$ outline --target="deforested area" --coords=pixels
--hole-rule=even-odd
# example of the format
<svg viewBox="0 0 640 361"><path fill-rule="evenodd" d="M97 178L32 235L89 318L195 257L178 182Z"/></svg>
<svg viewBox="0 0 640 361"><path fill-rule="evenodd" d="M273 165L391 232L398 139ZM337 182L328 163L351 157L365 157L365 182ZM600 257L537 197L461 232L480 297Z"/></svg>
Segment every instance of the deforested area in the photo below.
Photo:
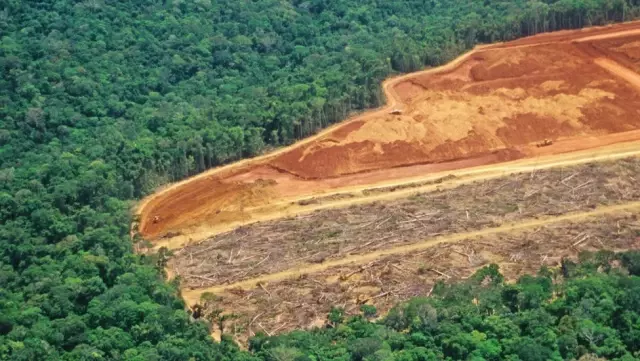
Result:
<svg viewBox="0 0 640 361"><path fill-rule="evenodd" d="M499 226L508 223L591 210L600 206L620 204L640 200L640 188L637 183L640 172L640 158L628 159L508 175L504 177L463 185L456 188L415 195L393 201L317 211L313 213L280 220L251 224L176 251L168 266L181 277L185 287L196 288L233 283L261 275L371 252L419 242L435 237Z"/></svg>
<svg viewBox="0 0 640 361"><path fill-rule="evenodd" d="M350 116L343 122L299 142L247 162L241 162L156 195L153 200L140 210L140 233L152 241L179 232L187 236L195 234L198 242L207 236L199 232L210 226L241 221L252 216L254 207L291 198L304 204L322 197L321 192L356 186L373 185L381 181L396 182L395 187L404 187L396 181L429 173L474 167L562 154L640 140L640 119L636 111L640 106L640 79L634 63L640 37L640 23L534 36L530 38L477 47L443 65L389 78L375 91L378 108ZM257 183L263 184L257 197L245 198ZM203 164L211 152L200 154L198 164ZM317 111L327 117L326 104ZM231 204L223 201L230 198L238 200Z"/></svg>
<svg viewBox="0 0 640 361"><path fill-rule="evenodd" d="M487 237L470 238L455 242L436 245L419 252L382 257L371 262L333 267L323 271L275 282L261 283L249 289L231 288L211 299L204 296L204 303L210 309L218 308L234 312L239 317L228 324L230 332L235 332L238 339L244 339L257 333L278 334L294 329L325 325L327 315L333 307L339 307L348 315L359 314L362 305L374 306L380 314L384 314L396 304L420 296L430 296L437 282L453 283L466 279L479 269L492 264L498 265L506 280L514 280L526 274L534 274L543 266L553 269L560 275L569 264L568 260L576 261L580 253L586 251L593 252L601 250L618 251L640 248L640 221L634 212L621 212L607 216L587 218L577 221L561 222L520 232L501 233Z"/></svg>

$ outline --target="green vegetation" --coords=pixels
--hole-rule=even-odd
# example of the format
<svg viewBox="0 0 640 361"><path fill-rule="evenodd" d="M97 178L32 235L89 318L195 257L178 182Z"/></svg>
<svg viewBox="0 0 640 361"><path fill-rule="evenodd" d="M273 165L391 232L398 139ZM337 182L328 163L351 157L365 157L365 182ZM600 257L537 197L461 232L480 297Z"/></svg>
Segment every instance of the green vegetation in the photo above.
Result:
<svg viewBox="0 0 640 361"><path fill-rule="evenodd" d="M377 324L366 320L374 314L376 309L366 305L361 308L363 315L345 320L340 310L334 309L329 316L329 327L308 332L299 331L277 337L254 337L250 346L255 355L266 360L336 360L353 361L503 360L518 361L573 360L610 360L631 361L640 359L640 272L640 251L615 255L609 251L595 254L582 254L579 265L565 260L561 269L553 270L542 268L536 276L523 276L514 284L506 284L496 265L483 268L465 282L451 285L437 284L430 298L417 298L396 307Z"/></svg>
<svg viewBox="0 0 640 361"><path fill-rule="evenodd" d="M638 0L561 0L557 1L439 0L384 1L380 0L142 1L85 0L69 1L2 0L0 10L0 360L238 360L254 358L230 342L212 343L205 323L191 322L177 293L177 285L164 283L155 256L134 255L129 237L130 201L152 191L156 186L203 171L209 167L259 153L267 147L287 143L343 118L353 111L381 104L380 80L396 71L404 72L444 62L478 42L502 40L548 30L577 27L634 18L638 12ZM290 344L301 334L294 334L278 352L257 339L255 348L260 357L283 360L292 357ZM348 346L353 359L365 358L375 342L367 335ZM528 336L517 349L530 350L535 339ZM637 320L629 318L629 329L637 332ZM313 334L313 340L330 334ZM547 344L552 356L558 350ZM499 354L512 350L503 345Z"/></svg>

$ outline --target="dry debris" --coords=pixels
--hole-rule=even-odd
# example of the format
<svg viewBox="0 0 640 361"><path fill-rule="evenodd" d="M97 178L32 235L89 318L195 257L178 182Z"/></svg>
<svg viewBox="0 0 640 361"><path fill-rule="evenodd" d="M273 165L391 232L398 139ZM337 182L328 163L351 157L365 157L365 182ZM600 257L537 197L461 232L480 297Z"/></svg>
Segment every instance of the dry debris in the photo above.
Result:
<svg viewBox="0 0 640 361"><path fill-rule="evenodd" d="M290 218L252 224L218 235L196 245L188 246L176 252L169 266L182 278L184 287L197 288L231 283L300 266L422 241L428 238L498 226L504 223L587 210L603 205L619 204L640 199L640 189L636 178L640 172L640 158L631 158L616 161L510 175L506 177L465 185L452 189L416 195L395 201L352 206L347 208L324 210ZM573 241L579 246L586 241L579 238ZM462 256L471 259L476 255Z"/></svg>
<svg viewBox="0 0 640 361"><path fill-rule="evenodd" d="M331 268L311 275L265 284L261 284L250 290L232 289L224 293L216 306L233 311L240 316L234 323L235 336L241 342L259 330L272 334L323 325L332 306L344 307L347 314L357 314L361 304L372 304L383 314L396 304L412 297L429 295L436 281L452 282L466 278L478 269L491 263L498 263L507 280L512 280L524 274L535 273L543 265L558 267L563 257L575 259L580 251L623 250L640 247L640 222L635 215L625 214L578 222L564 222L522 233L506 233L491 237L480 237L447 244L441 244L417 253L384 257L365 265L354 265ZM250 323L259 317L262 325L257 329Z"/></svg>

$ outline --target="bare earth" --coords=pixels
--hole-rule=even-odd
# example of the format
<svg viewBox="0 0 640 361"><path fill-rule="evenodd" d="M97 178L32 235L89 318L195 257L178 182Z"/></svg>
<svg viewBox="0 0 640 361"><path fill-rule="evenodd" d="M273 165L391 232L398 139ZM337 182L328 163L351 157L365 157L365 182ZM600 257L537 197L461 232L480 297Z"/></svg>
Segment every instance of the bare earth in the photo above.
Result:
<svg viewBox="0 0 640 361"><path fill-rule="evenodd" d="M207 306L212 309L220 309L238 316L228 327L242 343L256 331L275 333L322 325L332 305L344 307L349 314L356 314L361 303L373 304L383 314L396 303L418 295L427 295L437 280L451 281L467 277L479 268L490 263L497 263L508 280L533 272L543 265L557 267L564 256L576 260L580 251L623 250L640 247L640 188L636 186L640 173L640 157L514 174L480 182L474 182L446 190L436 190L390 201L317 211L306 215L248 225L177 250L169 263L170 274L181 277L182 296L189 305L202 304L201 295L214 294L218 299ZM378 192L394 193L393 186Z"/></svg>
<svg viewBox="0 0 640 361"><path fill-rule="evenodd" d="M640 22L619 25L538 35L511 42L479 47L444 66L393 78L382 83L388 103L380 109L365 112L307 139L267 155L221 167L162 189L139 204L140 223L132 227L156 248L165 247L174 251L166 269L171 277L181 277L182 295L190 306L202 302L201 296L212 292L220 298L206 305L239 315L227 328L241 341L261 330L269 334L322 325L331 306L342 306L351 314L363 303L374 304L382 313L398 302L417 295L428 295L436 281L465 278L484 264L498 263L509 280L545 265L557 266L562 257L576 258L581 250L638 248L640 244L640 186ZM554 141L550 146L537 147L544 138Z"/></svg>
<svg viewBox="0 0 640 361"><path fill-rule="evenodd" d="M366 112L294 145L265 156L219 168L170 187L153 195L141 204L139 231L145 238L169 243L169 239L180 236L180 243L200 240L206 236L264 218L271 205L343 189L393 182L440 172L522 159L533 159L640 139L640 97L637 91L640 81L632 66L639 60L640 22L579 31L545 34L512 42L481 47L442 67L393 78L382 84L389 103L379 110ZM553 146L538 148L534 144L546 138L554 140ZM402 109L401 115L388 114L391 109Z"/></svg>

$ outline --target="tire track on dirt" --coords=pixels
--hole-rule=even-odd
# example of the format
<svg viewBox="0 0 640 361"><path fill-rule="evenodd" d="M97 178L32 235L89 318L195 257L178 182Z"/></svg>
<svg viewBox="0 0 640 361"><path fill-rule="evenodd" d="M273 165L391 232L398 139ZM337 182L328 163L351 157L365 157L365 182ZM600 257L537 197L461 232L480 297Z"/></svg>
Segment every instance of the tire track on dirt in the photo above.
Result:
<svg viewBox="0 0 640 361"><path fill-rule="evenodd" d="M219 293L227 289L233 289L237 288L248 289L255 287L259 283L279 281L289 278L302 276L326 270L333 267L348 265L358 265L376 260L382 257L407 253L426 249L444 243L450 243L485 236L508 233L513 233L566 221L576 221L610 214L614 214L627 211L635 213L640 210L640 201L623 204L596 208L591 211L574 213L551 217L547 217L508 224L496 227L432 238L418 243L390 248L359 255L350 256L319 264L307 265L279 272L264 275L235 283L191 290L182 289L182 296L188 304L194 304L198 302L202 294L207 292L214 293Z"/></svg>
<svg viewBox="0 0 640 361"><path fill-rule="evenodd" d="M638 91L640 92L640 75L632 70L627 68L611 59L604 57L594 59L594 63L609 72L613 75L627 82L632 86Z"/></svg>

